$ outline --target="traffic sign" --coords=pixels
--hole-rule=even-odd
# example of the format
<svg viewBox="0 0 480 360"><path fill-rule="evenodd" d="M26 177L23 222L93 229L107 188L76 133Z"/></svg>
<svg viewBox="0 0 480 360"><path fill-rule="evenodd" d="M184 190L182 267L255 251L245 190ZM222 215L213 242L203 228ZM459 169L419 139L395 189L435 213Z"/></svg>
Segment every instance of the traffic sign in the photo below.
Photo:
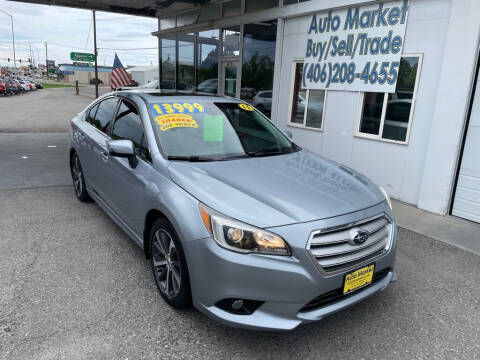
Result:
<svg viewBox="0 0 480 360"><path fill-rule="evenodd" d="M46 60L47 70L48 73L55 73L55 61L53 60Z"/></svg>
<svg viewBox="0 0 480 360"><path fill-rule="evenodd" d="M95 55L90 53L85 53L71 52L70 55L71 60L74 61L81 61L94 62L95 60Z"/></svg>

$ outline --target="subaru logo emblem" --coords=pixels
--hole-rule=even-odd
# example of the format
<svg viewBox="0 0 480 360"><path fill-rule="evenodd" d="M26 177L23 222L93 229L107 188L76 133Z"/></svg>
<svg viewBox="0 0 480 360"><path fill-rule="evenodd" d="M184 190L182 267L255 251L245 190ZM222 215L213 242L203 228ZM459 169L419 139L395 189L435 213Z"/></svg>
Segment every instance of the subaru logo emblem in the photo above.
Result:
<svg viewBox="0 0 480 360"><path fill-rule="evenodd" d="M352 233L350 240L349 238L349 243L356 245L360 245L365 243L368 239L369 235L368 232L367 232L363 230L359 230Z"/></svg>

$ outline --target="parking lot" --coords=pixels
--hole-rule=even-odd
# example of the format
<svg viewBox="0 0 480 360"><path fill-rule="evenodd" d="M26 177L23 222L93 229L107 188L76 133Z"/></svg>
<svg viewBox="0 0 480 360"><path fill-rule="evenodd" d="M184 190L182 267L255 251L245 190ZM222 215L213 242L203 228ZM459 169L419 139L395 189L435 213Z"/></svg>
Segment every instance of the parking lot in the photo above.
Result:
<svg viewBox="0 0 480 360"><path fill-rule="evenodd" d="M69 119L92 101L92 96L75 96L72 88L42 90L25 96L0 97L0 359L299 359L480 359L480 287L477 280L480 269L480 256L404 229L400 229L397 262L399 280L384 291L344 311L318 322L284 333L255 332L226 327L207 318L195 310L180 311L172 309L163 302L154 284L149 265L143 253L110 219L95 203L82 203L76 200L71 183L67 160Z"/></svg>

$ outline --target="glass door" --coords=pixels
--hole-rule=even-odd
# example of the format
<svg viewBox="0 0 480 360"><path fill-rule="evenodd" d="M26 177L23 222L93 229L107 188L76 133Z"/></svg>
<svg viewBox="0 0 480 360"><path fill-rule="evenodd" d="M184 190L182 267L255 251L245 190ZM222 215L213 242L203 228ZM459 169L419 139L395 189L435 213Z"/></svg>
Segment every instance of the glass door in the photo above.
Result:
<svg viewBox="0 0 480 360"><path fill-rule="evenodd" d="M222 61L221 64L220 94L222 95L234 97L239 97L239 89L237 85L238 81L239 69L240 65L240 61L236 60L230 61Z"/></svg>

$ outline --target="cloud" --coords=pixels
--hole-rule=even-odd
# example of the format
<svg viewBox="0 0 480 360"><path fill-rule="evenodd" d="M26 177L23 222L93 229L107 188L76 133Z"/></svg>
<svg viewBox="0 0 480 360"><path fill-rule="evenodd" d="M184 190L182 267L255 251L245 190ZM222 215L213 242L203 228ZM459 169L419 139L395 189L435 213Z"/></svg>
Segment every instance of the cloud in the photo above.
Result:
<svg viewBox="0 0 480 360"><path fill-rule="evenodd" d="M88 52L93 52L93 39L92 16L91 11L53 6L18 3L4 0L0 0L0 8L13 16L16 46L16 55L18 59L26 60L30 55L30 45L35 59L41 63L45 63L45 41L48 45L48 58L59 63L71 62L69 53L73 51ZM156 48L158 44L157 39L150 34L157 29L157 19L139 17L102 12L97 12L97 48ZM11 41L11 27L9 17L0 12L0 65L9 65L9 63L1 58L13 58L13 53ZM157 64L157 50L128 51L117 51L123 64L138 65ZM112 65L115 51L109 50L99 50L99 64Z"/></svg>

